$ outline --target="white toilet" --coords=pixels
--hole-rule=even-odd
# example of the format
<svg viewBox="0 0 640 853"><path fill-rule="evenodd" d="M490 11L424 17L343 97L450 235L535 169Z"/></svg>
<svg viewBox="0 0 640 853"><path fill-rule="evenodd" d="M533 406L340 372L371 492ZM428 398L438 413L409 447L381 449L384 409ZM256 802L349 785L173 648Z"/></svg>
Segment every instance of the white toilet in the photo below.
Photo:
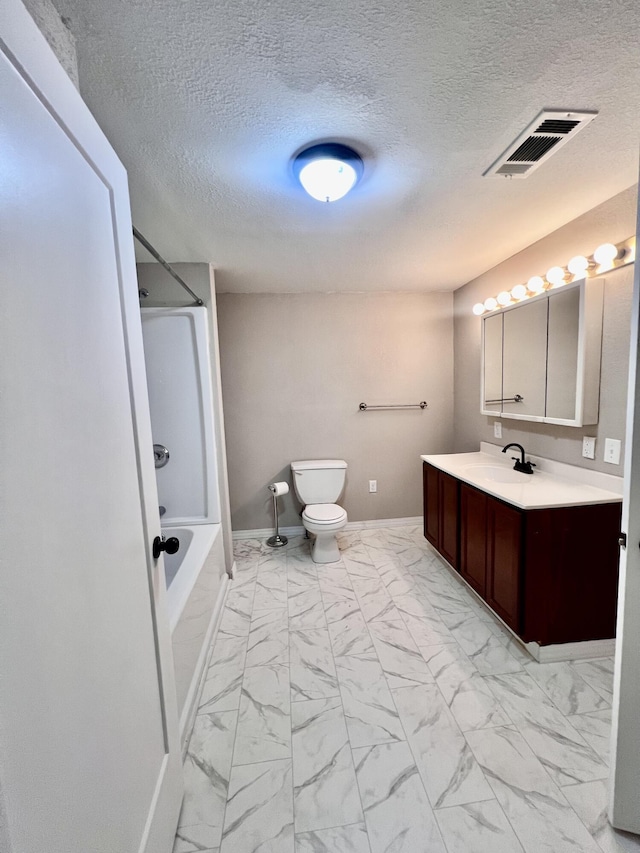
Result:
<svg viewBox="0 0 640 853"><path fill-rule="evenodd" d="M346 475L347 463L342 460L309 460L292 462L291 466L296 494L305 507L302 515L303 525L308 532L315 535L311 551L312 560L317 563L331 563L340 560L340 554L335 534L346 526L347 520L346 510L335 503L343 491Z"/></svg>

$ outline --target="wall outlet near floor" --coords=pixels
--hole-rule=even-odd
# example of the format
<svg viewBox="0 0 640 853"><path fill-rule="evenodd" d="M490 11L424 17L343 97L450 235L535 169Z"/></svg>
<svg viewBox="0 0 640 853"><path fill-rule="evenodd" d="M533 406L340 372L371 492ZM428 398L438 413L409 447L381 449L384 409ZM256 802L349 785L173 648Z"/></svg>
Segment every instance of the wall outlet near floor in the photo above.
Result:
<svg viewBox="0 0 640 853"><path fill-rule="evenodd" d="M376 493L377 491L377 480L369 480L369 493Z"/></svg>
<svg viewBox="0 0 640 853"><path fill-rule="evenodd" d="M493 427L494 425L494 438L502 439L502 425L500 421L495 421Z"/></svg>
<svg viewBox="0 0 640 853"><path fill-rule="evenodd" d="M596 439L595 437L583 436L582 456L589 459L595 459L595 449Z"/></svg>
<svg viewBox="0 0 640 853"><path fill-rule="evenodd" d="M621 440L606 438L604 446L604 454L603 458L605 462L613 464L620 464L621 444Z"/></svg>

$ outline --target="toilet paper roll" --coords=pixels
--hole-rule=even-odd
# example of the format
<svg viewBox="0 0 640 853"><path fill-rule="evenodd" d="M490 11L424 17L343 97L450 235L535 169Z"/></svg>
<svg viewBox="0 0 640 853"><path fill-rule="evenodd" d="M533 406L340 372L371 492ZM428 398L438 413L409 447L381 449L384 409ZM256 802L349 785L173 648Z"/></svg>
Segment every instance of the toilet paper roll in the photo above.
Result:
<svg viewBox="0 0 640 853"><path fill-rule="evenodd" d="M268 488L276 497L285 495L289 493L289 485L285 482L277 482L272 484Z"/></svg>

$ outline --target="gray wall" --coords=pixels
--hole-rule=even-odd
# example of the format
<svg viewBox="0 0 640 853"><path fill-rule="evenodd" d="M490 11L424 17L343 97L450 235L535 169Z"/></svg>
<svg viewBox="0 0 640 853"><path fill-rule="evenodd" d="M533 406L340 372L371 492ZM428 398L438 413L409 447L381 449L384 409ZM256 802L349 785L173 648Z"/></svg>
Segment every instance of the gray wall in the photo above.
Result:
<svg viewBox="0 0 640 853"><path fill-rule="evenodd" d="M203 301L208 310L213 388L214 420L216 435L216 449L218 465L218 485L220 493L222 517L222 527L227 571L231 569L233 559L225 439L225 428L221 389L219 346L215 285L213 268L203 263L177 263L172 266L188 285ZM193 304L190 297L170 275L158 263L138 263L137 267L139 287L149 290L149 295L142 303L145 307L182 306Z"/></svg>
<svg viewBox="0 0 640 853"><path fill-rule="evenodd" d="M266 528L272 526L272 510L267 485L274 480L291 480L289 464L294 459L344 458L349 466L343 503L351 521L420 515L422 511L420 454L452 451L453 377L453 351L452 294L358 294L222 294L217 295L233 529ZM417 402L424 399L430 404L427 410L359 412L357 404ZM280 501L282 526L300 525L299 504L291 493ZM368 494L368 479L378 479L378 494Z"/></svg>
<svg viewBox="0 0 640 853"><path fill-rule="evenodd" d="M471 314L473 304L519 283L525 283L531 275L542 274L554 264L564 265L575 254L589 255L602 242L619 242L635 233L637 187L632 187L544 238L458 290L454 293L455 448L458 452L477 450L481 440L505 444L510 441L521 442L529 453L618 475L623 473L623 457L619 466L603 463L604 437L624 440L625 426L633 266L606 274L599 425L579 428L520 422L502 419L503 440L493 438L494 417L480 415L480 353L481 319ZM585 460L581 454L583 435L597 435L596 460Z"/></svg>

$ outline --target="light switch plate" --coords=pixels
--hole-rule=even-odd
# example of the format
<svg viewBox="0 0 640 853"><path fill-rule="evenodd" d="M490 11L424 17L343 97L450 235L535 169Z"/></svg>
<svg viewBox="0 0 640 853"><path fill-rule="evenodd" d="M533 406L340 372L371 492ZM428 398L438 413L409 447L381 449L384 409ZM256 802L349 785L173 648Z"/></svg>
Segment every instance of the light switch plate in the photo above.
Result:
<svg viewBox="0 0 640 853"><path fill-rule="evenodd" d="M588 436L583 436L583 440L582 457L590 459L595 459L595 450L596 438Z"/></svg>
<svg viewBox="0 0 640 853"><path fill-rule="evenodd" d="M620 464L621 444L621 440L606 438L604 446L604 461L613 464Z"/></svg>
<svg viewBox="0 0 640 853"><path fill-rule="evenodd" d="M495 421L494 424L494 437L500 439L502 438L502 425L500 421Z"/></svg>

